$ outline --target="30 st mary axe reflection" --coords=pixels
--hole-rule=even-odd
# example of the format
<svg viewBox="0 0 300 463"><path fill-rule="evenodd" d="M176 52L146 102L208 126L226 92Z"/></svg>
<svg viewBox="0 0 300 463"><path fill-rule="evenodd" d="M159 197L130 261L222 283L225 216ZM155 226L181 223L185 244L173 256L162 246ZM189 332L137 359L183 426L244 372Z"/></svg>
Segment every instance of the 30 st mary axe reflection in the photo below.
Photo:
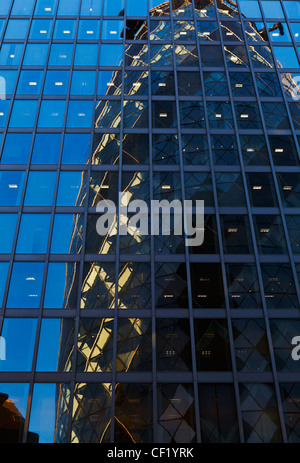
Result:
<svg viewBox="0 0 300 463"><path fill-rule="evenodd" d="M80 289L80 312L96 309L112 310L111 318L89 318L81 315L78 331L64 319L61 323L60 353L58 370L67 372L75 368L77 372L100 372L114 378L100 383L78 383L72 392L67 384L57 386L55 442L65 442L69 417L72 412L71 442L109 442L112 423L112 402L122 404L123 414L114 417L114 434L119 442L151 442L152 414L149 410L152 406L149 396L151 385L132 384L133 398L127 400L126 391L116 379L116 373L151 371L152 357L152 319L133 316L127 318L120 317L116 326L115 319L119 310L128 310L151 309L151 262L120 262L117 275L113 261L101 260L101 255L113 256L117 249L128 250L141 248L145 254L150 253L150 238L136 235L132 229L125 238L115 235L99 236L96 231L96 215L89 214L86 231L83 226L82 216L75 214L70 247L78 252L82 244L82 235L86 233L86 256L99 254L99 261L85 262L81 288L78 290L79 266L75 263L67 264L65 284L64 308L72 307ZM151 26L144 21L128 20L120 36L126 38L125 53L121 60L121 67L124 63L125 83L122 69L113 71L105 94L109 99L100 100L96 107L95 127L101 131L95 131L91 163L95 166L113 165L116 169L92 171L87 192L84 174L77 201L78 206L88 195L90 208L95 207L100 200L112 200L117 203L118 191L126 192L127 201L140 198L147 202L151 199L149 173L138 166L147 162L147 151L139 148L148 142L148 136L134 131L139 128L176 128L178 115L174 102L153 99L151 117L147 100L136 99L148 85L149 72L144 60L147 55L150 64L171 63L187 67L199 59L197 45L171 44L153 46L149 51L147 43L134 43L149 36L167 42L171 34L171 22L158 20ZM224 49L228 66L248 66L248 55L239 43L244 41L236 3L232 0L198 0L193 7L189 1L173 0L174 40L180 38L182 42L195 34L194 25L179 17L193 17L195 8L201 18L214 16L216 2L221 17L229 20L220 25L227 42ZM165 389L161 414L158 418L158 438L160 442L194 442L196 438L196 425L189 410L193 405L193 397L187 384L170 385ZM272 67L272 52L268 45L261 45L267 38L266 27L258 28L255 23L245 21L244 30L249 39L249 51L252 60L265 68ZM156 300L166 298L176 287L183 300L187 295L186 284L180 264L175 271L165 276L164 285L156 286ZM174 176L170 189L170 173L161 174L158 199L181 197L180 176ZM170 357L176 350L176 361L180 362L189 340L184 329L177 331L180 342L166 336L163 347ZM167 70L151 77L152 95L164 95L164 88L174 85L173 71ZM172 156L176 134L156 133L157 157ZM236 106L240 127L246 130L257 117L255 105L240 103ZM202 121L203 107L187 100L183 105L181 117L188 121ZM209 26L202 21L197 31L200 41L214 41L219 35L218 23L209 22ZM200 58L206 65L217 68L222 57L218 48L208 47ZM184 253L184 240L180 237L160 237L158 252L171 245ZM283 79L284 90L292 95L298 94L299 87L292 74L286 73ZM170 7L167 1L150 10L150 17L170 15ZM257 85L272 90L272 75L262 71L258 76ZM218 88L222 83L220 74L215 72L213 80L211 74L204 75L206 87ZM217 104L207 104L208 120L214 120L217 128L220 117ZM236 71L235 94L247 84L248 74ZM248 145L249 157L262 149L255 141L251 147L251 136ZM269 30L284 34L280 21L270 25ZM274 129L281 129L282 119L274 116ZM113 131L122 125L133 130L119 133ZM196 343L205 350L206 340L205 336ZM190 141L190 152L197 152L196 142ZM233 122L229 117L225 122L228 128L234 128ZM73 395L73 410L69 411L70 395ZM188 85L194 86L192 72ZM126 169L127 165L136 167L136 171ZM136 67L133 72L125 72L129 67ZM117 99L124 92L127 98ZM270 116L275 109L269 105ZM293 116L300 121L300 113ZM281 148L289 151L289 144ZM135 70L138 62L141 70ZM132 420L136 425L132 432Z"/></svg>

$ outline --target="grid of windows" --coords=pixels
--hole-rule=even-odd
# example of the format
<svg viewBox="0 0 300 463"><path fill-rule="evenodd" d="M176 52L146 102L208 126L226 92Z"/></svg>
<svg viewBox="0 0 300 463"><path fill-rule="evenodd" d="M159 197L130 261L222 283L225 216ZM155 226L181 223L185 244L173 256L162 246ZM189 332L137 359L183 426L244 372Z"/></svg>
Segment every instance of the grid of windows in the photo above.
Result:
<svg viewBox="0 0 300 463"><path fill-rule="evenodd" d="M0 440L54 442L300 442L300 365L291 359L291 339L300 334L299 180L300 104L300 0L167 0L2 0L0 6L0 74L2 83L0 109L0 332L6 343L6 361L0 361L0 406L11 414ZM205 200L205 238L202 247L186 247L183 236L98 235L96 205L100 199L118 201L118 192L126 192L129 199ZM17 426L12 417L18 415Z"/></svg>

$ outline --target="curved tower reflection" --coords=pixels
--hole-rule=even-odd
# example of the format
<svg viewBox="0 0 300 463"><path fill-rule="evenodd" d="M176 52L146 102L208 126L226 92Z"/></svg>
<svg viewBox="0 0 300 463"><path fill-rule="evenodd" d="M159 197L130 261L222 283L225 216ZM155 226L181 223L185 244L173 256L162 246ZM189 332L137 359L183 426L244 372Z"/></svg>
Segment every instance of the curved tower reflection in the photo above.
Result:
<svg viewBox="0 0 300 463"><path fill-rule="evenodd" d="M114 387L114 397L128 413L115 417L115 431L120 442L151 442L152 413L147 409L152 406L147 389L140 385L140 389L133 392L134 399L128 399L124 387L118 383L84 384L76 385L72 415L72 442L108 442L110 438L111 408ZM111 373L114 369L118 372L141 371L151 371L152 353L152 334L151 319L136 318L119 318L117 334L113 330L113 319L81 318L75 346L77 352L76 371L81 372L94 372ZM136 309L151 308L151 287L149 266L145 264L129 263L122 264L116 279L114 263L97 261L85 264L80 303L80 309ZM119 134L112 132L123 123L131 129L149 126L149 110L147 101L129 100L130 96L140 95L141 89L149 79L149 71L144 69L126 74L126 97L121 111L118 99L101 99L96 107L95 128L106 128L106 134L96 132L93 140L92 165L117 165L121 162ZM159 438L161 442L195 442L195 425L192 412L193 398L188 386L181 384L164 388L161 397L161 412L159 416ZM178 65L188 65L198 59L198 49L196 45L175 44L175 51L171 45L155 45L149 50L148 42L140 43L125 43L125 67L147 64L147 56L151 65L171 63L174 55ZM229 0L216 0L221 20L221 32L227 38L224 53L229 66L248 66L248 58L242 45L244 38L235 1ZM134 132L123 134L122 147L122 161L137 167L137 172L126 171L122 187L127 203L139 194L140 199L150 201L149 186L145 172L138 172L138 166L144 162L143 153L136 142ZM250 58L260 66L267 69L273 67L272 51L267 44L267 31L249 20L244 26L249 46ZM100 200L111 199L117 203L118 178L114 171L93 171L89 186L89 205L94 208ZM150 27L145 21L128 21L121 35L132 41L150 39L168 40L172 33L169 21L158 20ZM181 21L180 16L194 16L190 1L172 0L172 12L176 22L174 29L174 40L182 39L196 33L195 28L187 21ZM96 234L95 223L91 216L87 228L87 243L92 242L99 256L113 254L116 247L116 232L100 237ZM63 440L67 426L68 412L65 403L70 390L60 388L57 395L56 443ZM218 41L219 31L217 23L202 21L197 31L198 38L202 43ZM77 298L76 267L67 267L64 307L70 307L69 301ZM111 74L105 97L115 97L121 94L123 85L122 70L114 70ZM71 335L62 326L61 344L64 348L60 358L61 370L68 371L72 350L66 341ZM197 15L202 18L212 18L215 6L213 0L196 0L195 5ZM245 268L236 266L232 274L232 294L243 291L241 281L246 285ZM123 248L132 249L147 245L134 229L129 229L129 237ZM162 17L170 14L169 2L164 2L150 10L150 17ZM209 46L209 56L200 56L211 66L218 65L220 58L219 50ZM299 86L291 74L286 74L283 81L287 92L298 92ZM205 88L217 88L219 76L215 73L204 73ZM163 80L152 81L152 88L157 88L157 94L173 77L172 71L166 71ZM70 247L76 246L80 227L77 215L74 219L74 230ZM258 85L273 89L267 73L260 73ZM261 150L262 145L249 141L247 151L255 154ZM282 24L277 22L268 30L282 32ZM208 106L208 117L216 115L216 107ZM113 339L115 335L117 346L116 359L113 358ZM244 298L250 306L257 301L248 295ZM77 201L85 194L85 178ZM243 88L243 81L236 80L236 91ZM187 112L184 117L193 119L193 114ZM117 215L111 229L116 230ZM138 424L132 427L132 415ZM183 330L179 333L182 340L185 335ZM66 344L71 349L68 353L65 348ZM151 112L154 123L156 115ZM175 245L180 249L181 241ZM180 357L182 351L175 353Z"/></svg>

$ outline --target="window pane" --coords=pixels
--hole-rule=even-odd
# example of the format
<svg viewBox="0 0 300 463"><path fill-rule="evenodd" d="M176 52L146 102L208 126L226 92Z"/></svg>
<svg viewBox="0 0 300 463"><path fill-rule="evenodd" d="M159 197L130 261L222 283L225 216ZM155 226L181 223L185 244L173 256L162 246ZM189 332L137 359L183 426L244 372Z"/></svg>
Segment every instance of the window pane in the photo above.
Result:
<svg viewBox="0 0 300 463"><path fill-rule="evenodd" d="M14 264L11 278L7 304L7 308L38 308L40 300L44 266L44 263L30 262L22 263L24 262L18 262Z"/></svg>
<svg viewBox="0 0 300 463"><path fill-rule="evenodd" d="M17 244L16 253L30 254L33 253L46 253L47 249L48 236L49 232L51 214L23 214L21 220Z"/></svg>
<svg viewBox="0 0 300 463"><path fill-rule="evenodd" d="M8 133L6 137L5 143L1 159L1 164L27 164L31 143L32 134L18 134L16 133L12 134Z"/></svg>
<svg viewBox="0 0 300 463"><path fill-rule="evenodd" d="M23 318L19 319L14 318L5 318L1 334L3 336L6 342L6 360L0 362L0 371L31 371L36 332L37 320L32 318L28 319Z"/></svg>
<svg viewBox="0 0 300 463"><path fill-rule="evenodd" d="M29 175L26 192L25 200L24 204L28 206L51 206L53 201L54 188L55 186L56 172L42 172L34 171L29 173Z"/></svg>
<svg viewBox="0 0 300 463"><path fill-rule="evenodd" d="M61 139L61 134L43 134L39 133L36 134L33 151L31 162L33 164L57 164L59 156Z"/></svg>

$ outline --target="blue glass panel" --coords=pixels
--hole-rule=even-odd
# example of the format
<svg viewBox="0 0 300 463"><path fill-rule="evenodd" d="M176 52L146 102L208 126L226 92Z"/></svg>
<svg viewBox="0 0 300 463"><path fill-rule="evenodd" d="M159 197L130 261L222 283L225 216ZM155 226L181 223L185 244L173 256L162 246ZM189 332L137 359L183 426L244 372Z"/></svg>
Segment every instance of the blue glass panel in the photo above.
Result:
<svg viewBox="0 0 300 463"><path fill-rule="evenodd" d="M67 270L65 263L55 263L51 262L48 267L47 280L45 294L44 304L44 308L63 308L64 298L66 286Z"/></svg>
<svg viewBox="0 0 300 463"><path fill-rule="evenodd" d="M95 84L96 72L94 71L74 71L72 77L71 92L70 90L71 95L94 95L95 89Z"/></svg>
<svg viewBox="0 0 300 463"><path fill-rule="evenodd" d="M27 185L25 200L24 204L27 206L51 206L53 201L54 187L55 189L56 172L31 171L29 174Z"/></svg>
<svg viewBox="0 0 300 463"><path fill-rule="evenodd" d="M32 318L22 319L10 318L6 318L3 325L2 334L6 342L6 360L0 362L0 371L30 371L32 367L33 352L35 341L37 322L37 320Z"/></svg>
<svg viewBox="0 0 300 463"><path fill-rule="evenodd" d="M12 94L14 89L15 84L17 75L17 71L9 70L0 70L0 78L3 78L5 83L5 88L3 93L2 90L2 84L0 88L0 93L3 94L1 93L8 95Z"/></svg>
<svg viewBox="0 0 300 463"><path fill-rule="evenodd" d="M276 19L282 18L283 20L284 16L283 11L279 0L271 0L273 1L267 0L262 0L261 3L264 14L266 18L278 18Z"/></svg>
<svg viewBox="0 0 300 463"><path fill-rule="evenodd" d="M0 216L0 253L11 253L15 231L17 220L17 214L5 214L1 213ZM1 300L0 302L1 305ZM1 295L0 298L1 299Z"/></svg>
<svg viewBox="0 0 300 463"><path fill-rule="evenodd" d="M0 216L0 252L3 253L10 253L12 249L13 242L15 230L17 219L17 214L3 214L3 212Z"/></svg>
<svg viewBox="0 0 300 463"><path fill-rule="evenodd" d="M242 14L249 18L260 18L262 17L258 1L256 0L239 0L240 9Z"/></svg>
<svg viewBox="0 0 300 463"><path fill-rule="evenodd" d="M63 123L65 110L65 106L66 102L62 100L43 100L41 105L38 123L38 127L62 127Z"/></svg>
<svg viewBox="0 0 300 463"><path fill-rule="evenodd" d="M72 40L75 38L76 24L76 20L57 20L55 24L55 26L53 38L55 39Z"/></svg>
<svg viewBox="0 0 300 463"><path fill-rule="evenodd" d="M3 66L14 66L19 65L22 56L23 44L17 43L19 44L13 43L7 43L2 45L0 53L0 65Z"/></svg>
<svg viewBox="0 0 300 463"><path fill-rule="evenodd" d="M37 435L39 439L39 443L53 443L57 434L57 423L58 415L57 417L58 397L64 401L64 410L68 409L68 402L70 395L69 390L64 391L60 395L61 388L60 384L55 384L37 383L34 385L29 426L29 431ZM58 427L63 429L63 431L59 431L64 435L66 431L64 424ZM61 442L65 442L62 439Z"/></svg>
<svg viewBox="0 0 300 463"><path fill-rule="evenodd" d="M104 0L104 7L103 12L104 16L123 16L124 14L124 10L125 0L114 0L113 2L110 0Z"/></svg>
<svg viewBox="0 0 300 463"><path fill-rule="evenodd" d="M81 101L71 100L69 103L68 111L67 122L66 126L72 128L78 127L79 128L88 128L92 126L93 112L93 101L87 101L79 100Z"/></svg>
<svg viewBox="0 0 300 463"><path fill-rule="evenodd" d="M86 134L66 134L64 142L64 146L63 150L62 161L63 164L86 164L89 157L90 149L90 135Z"/></svg>
<svg viewBox="0 0 300 463"><path fill-rule="evenodd" d="M27 164L31 143L32 134L8 133L6 137L3 151L1 159L1 164Z"/></svg>
<svg viewBox="0 0 300 463"><path fill-rule="evenodd" d="M25 19L9 19L5 34L5 39L25 39L26 37L27 29L29 24L29 20Z"/></svg>
<svg viewBox="0 0 300 463"><path fill-rule="evenodd" d="M49 65L60 66L70 66L71 64L72 58L73 44L52 44L51 49L49 61Z"/></svg>
<svg viewBox="0 0 300 463"><path fill-rule="evenodd" d="M0 19L0 37L1 37L4 30L5 20L6 19Z"/></svg>
<svg viewBox="0 0 300 463"><path fill-rule="evenodd" d="M53 228L51 247L50 252L53 254L68 254L70 249L74 227L74 218L75 218L74 214L56 214L55 216Z"/></svg>
<svg viewBox="0 0 300 463"><path fill-rule="evenodd" d="M293 47L286 47L274 46L273 48L275 55L275 57L277 61L278 67L283 68L299 68L299 64L295 51Z"/></svg>
<svg viewBox="0 0 300 463"><path fill-rule="evenodd" d="M80 0L72 0L72 2L69 1L71 0L60 0L57 14L60 15L77 15L79 8L79 6Z"/></svg>
<svg viewBox="0 0 300 463"><path fill-rule="evenodd" d="M23 214L21 220L17 244L16 253L21 253L25 254L34 253L39 253L41 254L47 252L47 246L49 231L51 215L49 214Z"/></svg>
<svg viewBox="0 0 300 463"><path fill-rule="evenodd" d="M141 1L137 2L136 0L127 0L126 5L126 12L127 16L147 16L147 1Z"/></svg>
<svg viewBox="0 0 300 463"><path fill-rule="evenodd" d="M46 77L44 89L44 94L53 95L64 95L67 93L68 87L69 75L69 71L60 71L54 70L56 71L48 71Z"/></svg>
<svg viewBox="0 0 300 463"><path fill-rule="evenodd" d="M299 1L291 0L285 0L284 2L287 13L288 18L294 19L298 19L299 21L300 15L300 3Z"/></svg>
<svg viewBox="0 0 300 463"><path fill-rule="evenodd" d="M20 76L17 90L17 94L30 95L38 95L40 94L43 76L43 71L35 71L27 70L21 72Z"/></svg>
<svg viewBox="0 0 300 463"><path fill-rule="evenodd" d="M42 322L39 342L38 349L38 353L36 371L52 371L69 370L70 368L71 359L69 358L66 366L63 362L65 355L63 354L69 354L69 346L68 342L70 337L73 338L72 334L74 329L74 321L71 319L43 319ZM63 345L62 344L62 332L66 333Z"/></svg>
<svg viewBox="0 0 300 463"><path fill-rule="evenodd" d="M102 28L101 37L104 40L123 40L122 34L124 30L124 20L104 20L102 24Z"/></svg>
<svg viewBox="0 0 300 463"><path fill-rule="evenodd" d="M44 263L38 262L15 262L13 267L8 296L7 305L8 308L38 308L40 301L42 283L44 267Z"/></svg>
<svg viewBox="0 0 300 463"><path fill-rule="evenodd" d="M57 4L57 0L37 0L37 2L34 14L36 15L45 16L43 15L48 16L52 15L55 13L55 9Z"/></svg>
<svg viewBox="0 0 300 463"><path fill-rule="evenodd" d="M81 40L97 40L99 39L100 27L100 22L96 20L80 20L79 23L77 38Z"/></svg>
<svg viewBox="0 0 300 463"><path fill-rule="evenodd" d="M37 20L33 20L31 26L29 35L29 39L30 39L39 40L37 39L43 40L50 39L52 26L52 21L43 19L44 20L35 19Z"/></svg>
<svg viewBox="0 0 300 463"><path fill-rule="evenodd" d="M83 16L99 16L101 15L102 7L102 0L84 0L86 1L82 2L80 14Z"/></svg>
<svg viewBox="0 0 300 463"><path fill-rule="evenodd" d="M5 101L1 100L0 103L0 127L4 127L6 122L9 108L10 104L10 101L8 100Z"/></svg>
<svg viewBox="0 0 300 463"><path fill-rule="evenodd" d="M123 54L123 45L121 44L103 44L101 45L100 54L100 66L119 66L122 64Z"/></svg>
<svg viewBox="0 0 300 463"><path fill-rule="evenodd" d="M15 100L14 103L10 120L9 127L33 127L35 123L36 114L38 103L38 101L34 100Z"/></svg>
<svg viewBox="0 0 300 463"><path fill-rule="evenodd" d="M32 157L31 162L33 164L57 164L59 156L61 139L61 134L40 134L40 133L36 135Z"/></svg>
<svg viewBox="0 0 300 463"><path fill-rule="evenodd" d="M80 191L81 191L83 179L83 173L79 171L79 172L73 171L75 172L64 172L64 171L60 173L59 184L56 202L56 206L75 206L77 203Z"/></svg>
<svg viewBox="0 0 300 463"><path fill-rule="evenodd" d="M34 66L44 66L46 62L47 55L48 49L48 44L34 44L32 43L27 45L23 62L23 65Z"/></svg>
<svg viewBox="0 0 300 463"><path fill-rule="evenodd" d="M74 64L78 66L96 66L97 64L98 45L96 44L77 44L76 47L75 57Z"/></svg>
<svg viewBox="0 0 300 463"><path fill-rule="evenodd" d="M9 11L9 9L11 5L12 0L1 0L0 7L0 15L6 15Z"/></svg>
<svg viewBox="0 0 300 463"><path fill-rule="evenodd" d="M27 15L27 16L31 15L35 1L36 0L14 0L14 2L11 14L14 15Z"/></svg>
<svg viewBox="0 0 300 463"><path fill-rule="evenodd" d="M4 293L7 276L8 269L9 267L9 263L7 262L0 262L0 306L1 308L2 304Z"/></svg>
<svg viewBox="0 0 300 463"><path fill-rule="evenodd" d="M20 204L24 180L24 176L25 176L24 172L18 171L2 171L0 174L0 206L16 206Z"/></svg>

